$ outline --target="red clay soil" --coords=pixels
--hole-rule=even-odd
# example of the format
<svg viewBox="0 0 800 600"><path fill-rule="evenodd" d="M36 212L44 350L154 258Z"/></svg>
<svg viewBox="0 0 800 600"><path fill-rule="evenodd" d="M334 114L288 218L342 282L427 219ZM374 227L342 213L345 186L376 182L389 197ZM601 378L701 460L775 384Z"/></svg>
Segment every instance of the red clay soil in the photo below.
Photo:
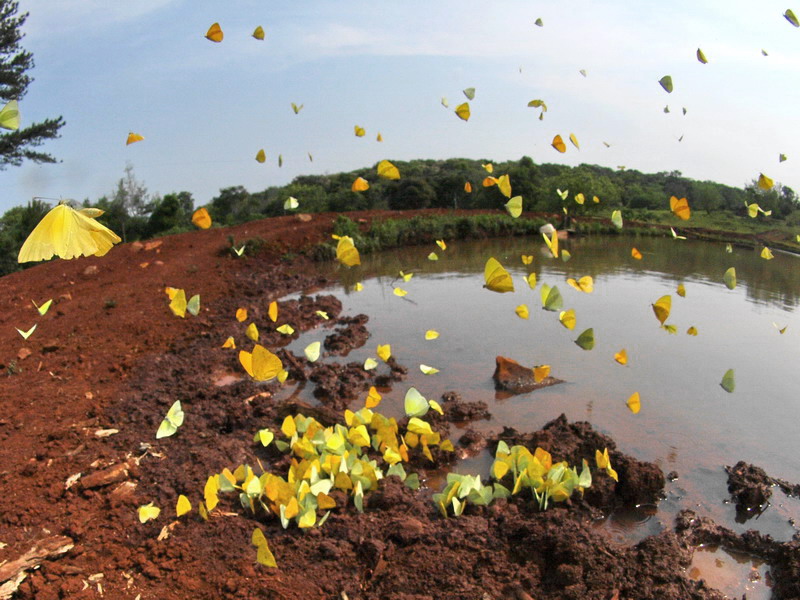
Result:
<svg viewBox="0 0 800 600"><path fill-rule="evenodd" d="M455 441L458 455L500 440L548 448L555 458L576 463L606 445L621 478L619 486L599 472L585 496L539 513L529 497L497 501L489 508L469 507L461 518L441 518L426 489L413 492L392 476L366 497L363 515L342 494L323 528L283 530L278 519L243 511L236 498L225 497L206 522L194 512L175 520L175 498L185 493L196 507L208 475L245 463L280 472L288 460L276 450L253 445L252 434L263 427L278 428L283 417L298 410L328 424L342 421L342 410L372 384L387 386L404 377L404 365L392 364L388 375L377 375L345 360L348 352L369 337L369 316L341 319L338 299L323 292L326 284L303 256L286 257L329 238L336 215L313 215L309 221L286 217L165 237L160 244L121 244L104 257L54 261L0 279L0 598L99 598L155 600L237 598L437 599L562 598L720 598L718 593L686 576L695 536L667 531L629 547L610 540L590 523L613 506L655 500L665 484L659 468L616 451L614 441L593 431L590 425L558 419L538 432L504 431L497 439L485 440L473 432ZM310 364L304 357L278 351L292 378L314 387L319 406L274 402L275 384L259 385L243 375L234 351L219 348L229 334L240 347L249 347L241 326L232 317L237 306L248 306L251 320L265 325L261 342L276 351L287 340L267 327L267 306L273 299L299 332L318 327L327 333L325 364ZM450 421L486 417L488 407L461 404L456 391L444 395L445 416L432 420L437 430L447 435ZM202 310L198 317L176 318L167 307L166 285L201 294ZM155 440L155 431L174 400L181 401L187 418L176 436ZM278 561L277 570L258 565L249 539L255 525L262 528ZM240 260L232 255L229 239L263 238L263 252ZM163 509L160 518L141 525L136 508L150 501ZM31 304L50 298L55 302L43 318ZM27 342L14 331L39 325ZM411 465L425 481L427 463L418 460ZM368 221L397 213L350 214ZM440 452L433 467L446 466L448 459ZM295 291L304 293L299 300L281 300ZM329 322L317 316L315 310L327 311Z"/></svg>

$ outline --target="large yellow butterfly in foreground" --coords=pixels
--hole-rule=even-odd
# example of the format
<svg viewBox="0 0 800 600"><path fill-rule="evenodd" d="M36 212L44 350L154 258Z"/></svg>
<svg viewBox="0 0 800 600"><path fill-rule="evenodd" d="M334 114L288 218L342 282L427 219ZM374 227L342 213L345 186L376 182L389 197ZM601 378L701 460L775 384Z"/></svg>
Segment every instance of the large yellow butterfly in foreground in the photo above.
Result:
<svg viewBox="0 0 800 600"><path fill-rule="evenodd" d="M514 291L513 281L508 271L495 258L491 257L487 260L485 267L485 287L490 290L501 293L510 292Z"/></svg>
<svg viewBox="0 0 800 600"><path fill-rule="evenodd" d="M18 257L18 263L47 260L55 255L66 260L82 256L103 256L111 249L113 245L120 242L121 238L93 218L104 214L101 210L92 208L74 209L64 203L60 203L47 213L26 239L20 250Z"/></svg>

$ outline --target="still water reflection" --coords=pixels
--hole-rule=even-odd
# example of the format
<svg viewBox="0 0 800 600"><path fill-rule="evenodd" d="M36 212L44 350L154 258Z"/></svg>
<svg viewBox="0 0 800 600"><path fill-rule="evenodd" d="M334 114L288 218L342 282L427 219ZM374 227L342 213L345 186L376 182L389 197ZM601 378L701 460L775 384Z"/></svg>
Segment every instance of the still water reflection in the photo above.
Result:
<svg viewBox="0 0 800 600"><path fill-rule="evenodd" d="M401 416L404 391L413 384L428 398L439 398L444 391L457 390L465 400L487 401L493 419L470 425L485 431L497 431L504 425L531 430L564 412L570 420L589 420L598 429L614 437L622 451L659 464L665 472L676 471L680 478L667 484L668 497L654 514L616 515L605 524L614 535L635 540L670 523L679 508L693 508L738 531L755 527L782 540L792 536L791 517L800 522L800 503L775 490L772 508L746 524L735 523L733 506L725 504L727 496L725 466L743 460L757 464L773 476L800 483L800 362L800 317L797 309L800 292L800 258L782 253L766 262L754 250L737 248L726 254L724 244L666 239L618 237L586 237L567 241L573 259L566 263L549 257L541 240L517 239L452 243L444 253L436 247L417 247L365 257L363 266L352 270L330 267L340 283L333 291L342 299L346 314L369 314L370 342L347 357L348 362L375 356L375 345L389 343L398 362L409 367L409 377L384 398L385 413ZM491 377L496 355L508 356L525 365L551 364L553 375L568 383L505 399L496 397ZM578 324L572 332L558 322L558 314L541 310L540 283L559 286L566 309L575 308ZM495 256L513 275L516 292L499 295L483 288L483 266L488 256ZM661 329L650 305L663 294L672 294L672 313L667 322L677 326L677 336ZM594 293L583 294L565 284L566 277L594 276ZM586 352L572 342L587 327L594 327L596 346ZM718 385L726 369L736 371L736 391L730 395ZM312 330L289 346L297 353L324 334ZM642 412L633 416L624 401L636 390L641 394ZM724 271L734 265L739 284L732 292L721 282ZM488 472L490 457L476 457L465 470ZM629 364L622 367L613 360L614 352L627 348ZM513 309L524 302L530 309L530 320L520 320ZM417 369L420 363L440 368L438 375L426 376ZM532 291L522 277L535 270L539 283ZM441 338L425 342L424 331L438 329ZM407 284L396 277L399 270L415 273ZM405 299L393 295L393 285L409 291ZM524 267L520 254L534 254L533 264ZM644 254L640 262L630 257L633 245ZM679 282L686 286L685 299L674 293ZM432 249L441 256L437 263L426 259ZM352 284L361 280L365 290L352 293ZM690 325L698 329L696 338L685 334ZM782 336L772 322L788 329Z"/></svg>

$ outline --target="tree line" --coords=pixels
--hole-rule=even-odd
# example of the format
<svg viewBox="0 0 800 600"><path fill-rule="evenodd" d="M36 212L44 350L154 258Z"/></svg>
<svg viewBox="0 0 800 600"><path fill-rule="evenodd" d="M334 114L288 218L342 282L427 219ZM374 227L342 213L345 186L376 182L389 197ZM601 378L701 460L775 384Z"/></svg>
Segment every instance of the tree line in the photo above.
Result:
<svg viewBox="0 0 800 600"><path fill-rule="evenodd" d="M258 192L250 192L242 186L225 187L206 205L216 225L229 225L285 214L284 203L290 197L297 198L300 212L339 212L376 209L399 210L429 208L480 209L502 209L506 199L496 186L484 186L484 180L490 176L485 167L490 160L455 159L395 161L402 177L395 181L377 178L375 166L337 174L299 176L286 186L274 186ZM628 211L665 210L670 196L688 198L693 211L725 211L745 216L747 203L757 202L763 209L772 211L772 219L780 219L790 225L800 225L800 214L797 195L791 188L777 184L769 191L760 189L755 180L741 188L683 177L678 171L649 174L630 169L616 169L586 164L573 167L555 164L535 164L531 158L523 157L516 161L493 163L493 176L509 175L514 195L522 195L525 211L559 213L568 205L572 215L608 216L612 209L621 208ZM106 211L100 220L128 242L191 230L191 216L195 208L191 192L182 191L161 195L148 193L146 186L136 179L132 166L128 165L113 192L94 201L84 200L82 206L95 206ZM45 200L33 199L25 206L12 208L0 218L0 275L22 268L16 261L17 253L28 234L51 207ZM352 183L358 176L367 179L371 186L364 192L352 192ZM582 206L573 199L580 192L587 198ZM569 191L566 202L559 192ZM592 202L595 195L600 203ZM465 188L468 181L472 191Z"/></svg>

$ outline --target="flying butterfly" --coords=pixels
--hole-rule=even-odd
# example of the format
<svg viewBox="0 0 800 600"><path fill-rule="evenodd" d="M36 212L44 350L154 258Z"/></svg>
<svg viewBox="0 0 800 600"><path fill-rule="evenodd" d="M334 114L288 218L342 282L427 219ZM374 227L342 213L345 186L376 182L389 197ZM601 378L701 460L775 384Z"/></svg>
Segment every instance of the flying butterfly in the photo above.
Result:
<svg viewBox="0 0 800 600"><path fill-rule="evenodd" d="M557 286L551 287L543 282L540 293L543 309L551 312L560 311L563 306L563 299Z"/></svg>
<svg viewBox="0 0 800 600"><path fill-rule="evenodd" d="M201 229L207 229L211 227L212 221L211 217L208 211L205 207L201 207L194 211L191 221L197 227Z"/></svg>
<svg viewBox="0 0 800 600"><path fill-rule="evenodd" d="M499 293L512 292L514 291L513 281L508 271L495 258L491 257L486 262L484 271L485 283L484 287L488 289Z"/></svg>
<svg viewBox="0 0 800 600"><path fill-rule="evenodd" d="M86 208L76 210L61 201L43 217L24 242L18 254L18 263L47 260L55 255L66 260L82 256L103 256L117 243L122 240L114 232L98 222L93 218L104 213L98 209Z"/></svg>
<svg viewBox="0 0 800 600"><path fill-rule="evenodd" d="M671 295L664 295L658 299L655 303L651 305L655 314L655 315L662 326L669 316L671 309Z"/></svg>
<svg viewBox="0 0 800 600"><path fill-rule="evenodd" d="M218 43L223 40L224 35L219 23L215 22L209 28L205 36L209 40L213 42Z"/></svg>
<svg viewBox="0 0 800 600"><path fill-rule="evenodd" d="M514 196L504 205L507 211L513 218L517 218L521 215L522 211L522 196Z"/></svg>
<svg viewBox="0 0 800 600"><path fill-rule="evenodd" d="M15 130L19 129L20 123L20 114L17 100L11 100L0 109L0 127L9 130Z"/></svg>
<svg viewBox="0 0 800 600"><path fill-rule="evenodd" d="M354 181L351 187L351 191L356 192L365 191L369 189L369 184L367 180L361 177L357 177Z"/></svg>
<svg viewBox="0 0 800 600"><path fill-rule="evenodd" d="M388 160L383 160L378 163L377 168L377 172L378 176L382 177L387 179L394 180L400 179L400 174L399 169Z"/></svg>
<svg viewBox="0 0 800 600"><path fill-rule="evenodd" d="M687 220L690 218L691 212L688 202L685 197L679 199L674 196L670 197L670 209L674 215L683 220Z"/></svg>
<svg viewBox="0 0 800 600"><path fill-rule="evenodd" d="M350 236L341 236L339 238L336 250L336 256L340 263L348 267L352 267L361 264L359 252L355 246L353 240Z"/></svg>
<svg viewBox="0 0 800 600"><path fill-rule="evenodd" d="M580 278L576 281L574 278L569 278L566 280L569 285L579 291L586 293L593 293L593 278L588 275Z"/></svg>

